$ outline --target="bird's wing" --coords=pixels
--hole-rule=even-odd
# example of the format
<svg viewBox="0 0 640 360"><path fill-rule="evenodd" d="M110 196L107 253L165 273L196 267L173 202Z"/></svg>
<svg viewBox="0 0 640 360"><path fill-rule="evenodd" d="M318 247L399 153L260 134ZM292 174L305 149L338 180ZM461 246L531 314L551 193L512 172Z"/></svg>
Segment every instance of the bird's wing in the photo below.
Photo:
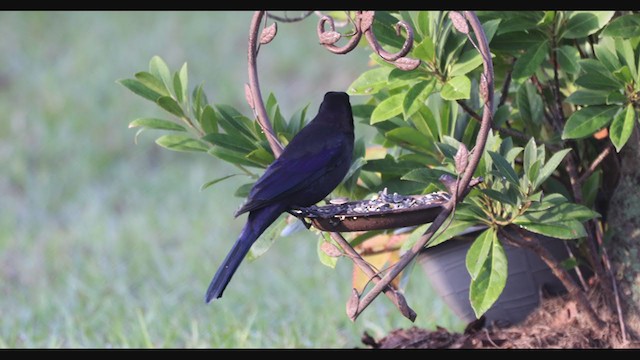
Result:
<svg viewBox="0 0 640 360"><path fill-rule="evenodd" d="M293 193L312 184L318 178L339 165L342 154L346 149L345 141L340 137L332 137L321 142L317 140L324 137L310 138L303 151L299 149L285 153L270 165L260 179L256 182L249 195L246 203L236 212L236 216L248 211L257 209L280 200Z"/></svg>

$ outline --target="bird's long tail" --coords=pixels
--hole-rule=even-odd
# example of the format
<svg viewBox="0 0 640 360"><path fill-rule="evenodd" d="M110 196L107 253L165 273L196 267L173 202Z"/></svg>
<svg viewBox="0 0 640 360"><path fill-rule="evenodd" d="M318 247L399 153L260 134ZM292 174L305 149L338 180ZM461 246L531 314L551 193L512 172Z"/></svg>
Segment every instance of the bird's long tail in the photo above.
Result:
<svg viewBox="0 0 640 360"><path fill-rule="evenodd" d="M208 288L205 299L208 304L212 299L221 297L226 287L237 269L253 244L258 238L279 216L286 208L279 204L274 204L269 206L252 211L249 214L248 219L238 239L218 269Z"/></svg>

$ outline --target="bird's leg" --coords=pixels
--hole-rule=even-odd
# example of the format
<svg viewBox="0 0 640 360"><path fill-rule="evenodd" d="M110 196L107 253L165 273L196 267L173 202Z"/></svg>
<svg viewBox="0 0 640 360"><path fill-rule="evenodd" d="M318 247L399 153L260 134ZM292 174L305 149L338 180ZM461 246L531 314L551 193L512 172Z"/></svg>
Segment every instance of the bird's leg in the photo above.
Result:
<svg viewBox="0 0 640 360"><path fill-rule="evenodd" d="M305 208L298 208L296 209L292 209L286 210L287 212L300 220L306 228L308 230L312 226L311 222L307 222L305 215L309 215L309 211Z"/></svg>

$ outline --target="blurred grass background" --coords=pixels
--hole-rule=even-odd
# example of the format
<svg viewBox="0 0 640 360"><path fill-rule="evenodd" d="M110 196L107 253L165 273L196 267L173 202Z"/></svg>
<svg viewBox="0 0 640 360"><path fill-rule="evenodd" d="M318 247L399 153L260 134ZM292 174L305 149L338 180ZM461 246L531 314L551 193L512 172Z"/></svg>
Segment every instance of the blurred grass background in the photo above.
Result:
<svg viewBox="0 0 640 360"><path fill-rule="evenodd" d="M246 80L246 40L251 12L0 12L0 298L0 347L357 347L364 330L378 338L394 328L413 326L382 296L353 324L345 314L345 303L350 293L351 264L342 259L334 271L319 263L316 253L316 237L306 232L279 239L269 252L254 262L244 262L222 298L205 306L203 299L209 281L242 227L245 218L234 219L232 215L243 199L231 196L238 180L228 180L200 193L199 187L208 180L234 172L232 167L206 154L176 153L157 147L153 131L142 133L136 146L133 141L135 131L126 127L136 117L165 115L153 105L114 82L146 69L151 56L160 54L174 71L186 61L189 65L190 88L204 80L209 101L234 105L246 114L251 114L244 100L243 85ZM261 49L259 64L262 92L274 91L286 116L310 102L310 114L314 114L326 90L344 90L367 67L368 51L363 48L343 56L333 55L320 46L315 34L316 16L296 24L280 24L276 40ZM420 268L414 268L406 299L419 315L415 325L431 329L438 325L459 331L462 325L433 293Z"/></svg>

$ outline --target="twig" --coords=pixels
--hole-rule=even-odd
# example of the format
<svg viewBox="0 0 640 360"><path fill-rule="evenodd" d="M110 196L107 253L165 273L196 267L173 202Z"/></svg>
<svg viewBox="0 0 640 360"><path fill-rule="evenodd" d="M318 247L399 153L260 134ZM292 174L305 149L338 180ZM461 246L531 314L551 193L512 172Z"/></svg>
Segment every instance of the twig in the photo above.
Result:
<svg viewBox="0 0 640 360"><path fill-rule="evenodd" d="M484 68L483 75L485 77L486 91L482 94L484 102L483 116L474 151L469 159L469 163L450 201L443 205L443 209L425 232L418 240L410 250L403 254L396 264L369 292L360 299L354 319L360 314L418 254L443 224L454 208L456 201L462 201L469 189L468 186L483 152L491 125L494 98L493 68L487 39L481 24L474 12L465 10L464 15L476 35L480 51L484 54L483 59L489 59L483 61Z"/></svg>
<svg viewBox="0 0 640 360"><path fill-rule="evenodd" d="M555 31L552 36L552 43L551 60L553 68L554 76L554 95L556 103L557 108L558 118L563 126L565 122L565 118L562 105L561 94L560 89L559 74L558 70L559 64L557 58L557 47ZM554 21L555 23L555 16Z"/></svg>
<svg viewBox="0 0 640 360"><path fill-rule="evenodd" d="M578 181L579 184L583 184L588 178L597 168L604 159L610 154L613 149L613 144L609 142L605 148L601 152L593 161L587 169L583 173L579 178Z"/></svg>
<svg viewBox="0 0 640 360"><path fill-rule="evenodd" d="M510 136L515 137L527 141L528 137L524 134L516 130L507 128L495 128L491 127L495 130L506 136ZM472 109L464 101L460 99L456 101L467 114L472 118L478 121L482 120L481 116Z"/></svg>
<svg viewBox="0 0 640 360"><path fill-rule="evenodd" d="M612 267L608 256L606 248L603 243L603 238L602 229L598 223L595 223L595 236L599 246L602 250L602 257L606 270L611 282L612 291L614 296L617 314L622 338L625 343L627 342L626 326L622 312L619 293L615 277L613 273Z"/></svg>
<svg viewBox="0 0 640 360"><path fill-rule="evenodd" d="M371 268L371 267L340 233L332 232L330 235L350 257L353 261L370 279L376 285L381 279L377 272ZM399 300L396 291L391 286L387 286L382 290L389 299L399 308ZM413 322L417 315L413 310L409 308L409 312L407 318Z"/></svg>
<svg viewBox="0 0 640 360"><path fill-rule="evenodd" d="M572 297L584 310L591 325L598 329L603 329L606 323L600 319L589 302L584 292L580 290L566 270L560 266L558 262L548 250L542 246L535 236L530 236L514 226L510 224L508 227L498 230L502 237L519 246L530 249L536 253L549 267L553 273L562 283Z"/></svg>
<svg viewBox="0 0 640 360"><path fill-rule="evenodd" d="M588 287L586 282L583 276L579 266L577 265L577 261L567 242L563 241L564 246L569 256L569 259L574 259L572 260L576 261L576 265L574 268L574 272L575 270L577 276L584 291L588 291Z"/></svg>
<svg viewBox="0 0 640 360"><path fill-rule="evenodd" d="M508 94L508 92L512 78L513 67L516 61L516 57L513 57L511 62L511 66L509 70L507 71L502 89L501 90L501 96L497 107L503 106L505 104Z"/></svg>

